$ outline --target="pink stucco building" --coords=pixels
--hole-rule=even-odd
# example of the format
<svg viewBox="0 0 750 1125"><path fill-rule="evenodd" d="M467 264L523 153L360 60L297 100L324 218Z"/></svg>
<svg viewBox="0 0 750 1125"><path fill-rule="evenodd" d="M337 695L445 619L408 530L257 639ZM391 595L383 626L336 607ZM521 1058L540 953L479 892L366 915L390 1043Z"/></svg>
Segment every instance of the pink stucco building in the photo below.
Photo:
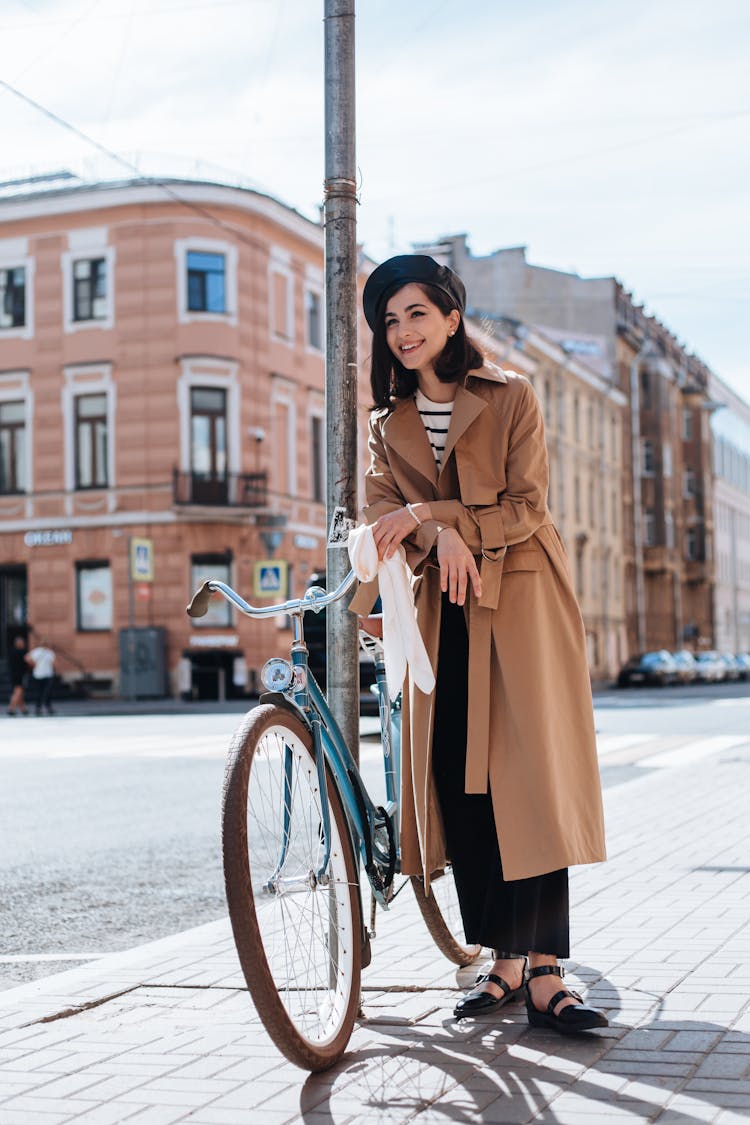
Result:
<svg viewBox="0 0 750 1125"><path fill-rule="evenodd" d="M243 693L264 660L284 648L283 621L249 623L218 601L202 623L191 623L183 611L191 591L204 575L222 576L251 598L273 593L287 568L290 592L301 592L311 574L325 564L325 472L323 234L321 227L269 196L220 184L173 181L50 185L0 200L0 661L16 633L31 626L57 649L59 673L72 680L86 673L114 691L133 692L154 659L166 669L165 692L213 697ZM121 664L121 629L151 629L127 640ZM361 426L365 432L367 391L363 389ZM262 571L256 564L271 557L274 565Z"/></svg>

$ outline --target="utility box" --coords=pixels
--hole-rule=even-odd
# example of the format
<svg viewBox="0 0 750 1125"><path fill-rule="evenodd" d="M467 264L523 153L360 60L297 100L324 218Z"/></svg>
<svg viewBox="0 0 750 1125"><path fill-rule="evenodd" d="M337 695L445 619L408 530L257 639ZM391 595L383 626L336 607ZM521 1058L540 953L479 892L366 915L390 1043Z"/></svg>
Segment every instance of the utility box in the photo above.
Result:
<svg viewBox="0 0 750 1125"><path fill-rule="evenodd" d="M120 630L119 639L120 663L120 693L123 698L163 698L166 694L166 630L162 627L134 627Z"/></svg>

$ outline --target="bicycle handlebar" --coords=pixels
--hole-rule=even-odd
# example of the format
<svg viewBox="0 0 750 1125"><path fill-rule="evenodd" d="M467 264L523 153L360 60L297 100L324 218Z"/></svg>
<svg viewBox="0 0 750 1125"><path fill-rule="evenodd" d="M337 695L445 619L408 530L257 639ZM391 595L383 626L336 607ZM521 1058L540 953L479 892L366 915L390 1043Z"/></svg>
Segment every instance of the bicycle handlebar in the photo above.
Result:
<svg viewBox="0 0 750 1125"><path fill-rule="evenodd" d="M209 579L195 593L186 610L189 616L196 618L204 616L208 610L212 593L219 593L245 615L255 618L261 618L283 613L289 614L311 610L316 613L341 598L349 591L356 580L356 575L352 569L346 576L336 590L328 594L322 587L310 587L303 597L275 605L259 607L250 605L228 585L218 580Z"/></svg>

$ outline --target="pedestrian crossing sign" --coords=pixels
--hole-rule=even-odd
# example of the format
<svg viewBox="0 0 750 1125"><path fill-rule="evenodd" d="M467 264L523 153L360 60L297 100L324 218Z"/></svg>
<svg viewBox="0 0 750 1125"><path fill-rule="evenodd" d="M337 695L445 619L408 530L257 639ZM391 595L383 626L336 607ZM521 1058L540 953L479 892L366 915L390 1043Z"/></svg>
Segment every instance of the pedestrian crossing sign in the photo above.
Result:
<svg viewBox="0 0 750 1125"><path fill-rule="evenodd" d="M288 565L286 560L279 560L271 559L256 562L254 568L254 597L265 598L271 600L282 600L287 598L288 572Z"/></svg>

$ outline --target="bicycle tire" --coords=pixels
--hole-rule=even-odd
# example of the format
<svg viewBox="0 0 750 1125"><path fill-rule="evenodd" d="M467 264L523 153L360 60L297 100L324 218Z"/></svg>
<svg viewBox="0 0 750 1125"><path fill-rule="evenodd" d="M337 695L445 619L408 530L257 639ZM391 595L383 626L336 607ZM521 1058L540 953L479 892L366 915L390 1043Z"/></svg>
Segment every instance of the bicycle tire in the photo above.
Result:
<svg viewBox="0 0 750 1125"><path fill-rule="evenodd" d="M410 876L411 884L421 913L429 933L441 953L454 964L462 967L470 964L477 959L482 949L481 945L469 944L465 942L452 871L449 867L436 878L431 880L430 890L426 895L422 876Z"/></svg>
<svg viewBox="0 0 750 1125"><path fill-rule="evenodd" d="M327 870L331 882L326 886L303 880L322 860L322 838L317 770L309 730L294 714L275 705L261 705L249 713L232 739L225 773L222 824L225 887L232 929L243 974L255 1008L271 1039L288 1060L311 1072L330 1068L345 1052L356 1018L360 996L362 922L357 869L340 796L330 777L326 775L331 824L331 853ZM266 890L276 872L288 883L277 892ZM290 821L281 871L278 862L284 845L284 809Z"/></svg>

